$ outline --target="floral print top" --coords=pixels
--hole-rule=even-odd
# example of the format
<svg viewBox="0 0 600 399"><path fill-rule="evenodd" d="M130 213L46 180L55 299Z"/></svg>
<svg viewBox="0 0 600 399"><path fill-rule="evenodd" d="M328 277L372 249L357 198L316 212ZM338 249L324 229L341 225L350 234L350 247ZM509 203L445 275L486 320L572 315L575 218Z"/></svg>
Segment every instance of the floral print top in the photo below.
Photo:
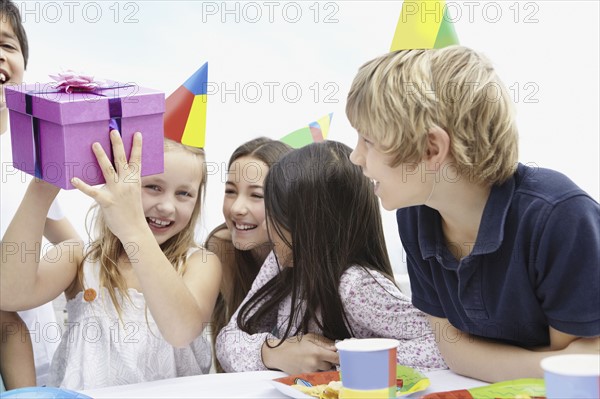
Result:
<svg viewBox="0 0 600 399"><path fill-rule="evenodd" d="M366 270L359 266L350 266L341 277L339 291L349 324L356 338L393 338L400 341L397 353L397 363L424 371L428 371L447 368L437 346L426 316L412 305L410 299L403 294L395 284L379 272ZM262 361L261 348L266 339L278 338L278 331L284 331L291 314L291 299L289 295L278 307L278 312L264 319L260 328L262 332L255 334L247 334L238 327L237 322L238 309L229 322L219 333L216 344L216 355L225 371L232 372L267 370ZM259 289L280 272L273 252L266 259L243 304ZM308 327L311 333L322 334L315 322ZM293 328L299 324L295 318Z"/></svg>

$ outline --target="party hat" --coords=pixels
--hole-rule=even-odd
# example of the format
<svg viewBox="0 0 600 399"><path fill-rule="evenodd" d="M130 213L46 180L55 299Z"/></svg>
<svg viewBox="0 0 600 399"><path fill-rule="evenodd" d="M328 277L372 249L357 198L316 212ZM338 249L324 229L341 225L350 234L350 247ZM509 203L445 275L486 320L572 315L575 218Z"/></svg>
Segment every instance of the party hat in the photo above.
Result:
<svg viewBox="0 0 600 399"><path fill-rule="evenodd" d="M460 43L448 14L445 0L438 1L430 0L425 0L421 1L404 1L390 50L391 51L417 49L437 49Z"/></svg>
<svg viewBox="0 0 600 399"><path fill-rule="evenodd" d="M201 67L182 85L166 99L164 119L164 127L165 137L189 146L204 148L205 143L206 123L208 62Z"/></svg>
<svg viewBox="0 0 600 399"><path fill-rule="evenodd" d="M310 123L306 126L290 133L279 140L294 148L300 148L311 143L324 141L327 137L333 113L324 116L316 121Z"/></svg>

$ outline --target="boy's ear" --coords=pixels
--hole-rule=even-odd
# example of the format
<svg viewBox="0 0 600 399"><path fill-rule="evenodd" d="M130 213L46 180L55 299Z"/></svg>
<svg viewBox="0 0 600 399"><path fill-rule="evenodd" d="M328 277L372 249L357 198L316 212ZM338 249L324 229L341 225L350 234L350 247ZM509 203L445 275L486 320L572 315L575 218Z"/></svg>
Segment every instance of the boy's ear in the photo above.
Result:
<svg viewBox="0 0 600 399"><path fill-rule="evenodd" d="M447 132L440 127L435 126L430 129L427 134L427 142L423 161L440 165L450 156L450 138Z"/></svg>

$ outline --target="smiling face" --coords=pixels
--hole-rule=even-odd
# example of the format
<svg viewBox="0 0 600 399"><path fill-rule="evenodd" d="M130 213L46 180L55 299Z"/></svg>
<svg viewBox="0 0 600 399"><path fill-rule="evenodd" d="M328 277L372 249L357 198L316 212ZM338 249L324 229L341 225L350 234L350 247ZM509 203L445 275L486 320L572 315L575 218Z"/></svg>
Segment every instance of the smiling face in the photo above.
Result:
<svg viewBox="0 0 600 399"><path fill-rule="evenodd" d="M223 214L228 228L231 233L233 245L240 250L251 250L269 242L265 222L265 213L263 183L268 171L267 164L251 156L244 156L234 161L228 170L223 205Z"/></svg>
<svg viewBox="0 0 600 399"><path fill-rule="evenodd" d="M23 81L24 67L24 60L20 45L12 26L8 20L4 15L0 14L0 107L0 134L7 130L7 118L8 110L5 103L4 84L19 84Z"/></svg>
<svg viewBox="0 0 600 399"><path fill-rule="evenodd" d="M198 203L200 196L200 189L202 181L202 158L183 149L173 148L165 152L164 162L165 170L163 174L142 177L142 203L147 222L158 243L162 244L186 228Z"/></svg>
<svg viewBox="0 0 600 399"><path fill-rule="evenodd" d="M395 167L391 167L392 156L382 152L374 141L359 134L356 146L350 156L351 162L361 167L365 176L374 181L374 192L380 198L382 206L387 210L391 210L423 204L431 192L431 178L425 169L425 163L402 163Z"/></svg>

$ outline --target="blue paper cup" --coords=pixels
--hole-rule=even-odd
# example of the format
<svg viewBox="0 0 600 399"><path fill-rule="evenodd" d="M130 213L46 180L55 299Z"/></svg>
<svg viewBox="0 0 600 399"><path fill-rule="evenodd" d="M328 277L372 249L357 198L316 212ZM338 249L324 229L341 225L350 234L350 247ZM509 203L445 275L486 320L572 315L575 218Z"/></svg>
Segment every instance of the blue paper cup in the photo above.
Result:
<svg viewBox="0 0 600 399"><path fill-rule="evenodd" d="M577 398L596 399L600 398L600 355L559 355L546 358L541 361L541 366L544 371L544 377L546 388L546 397L549 399L561 399L566 398L573 399Z"/></svg>
<svg viewBox="0 0 600 399"><path fill-rule="evenodd" d="M396 355L399 341L394 339L372 338L374 339L349 339L336 343L340 358L341 377L342 387L339 395L340 399L355 399L360 398L387 399L396 397Z"/></svg>

